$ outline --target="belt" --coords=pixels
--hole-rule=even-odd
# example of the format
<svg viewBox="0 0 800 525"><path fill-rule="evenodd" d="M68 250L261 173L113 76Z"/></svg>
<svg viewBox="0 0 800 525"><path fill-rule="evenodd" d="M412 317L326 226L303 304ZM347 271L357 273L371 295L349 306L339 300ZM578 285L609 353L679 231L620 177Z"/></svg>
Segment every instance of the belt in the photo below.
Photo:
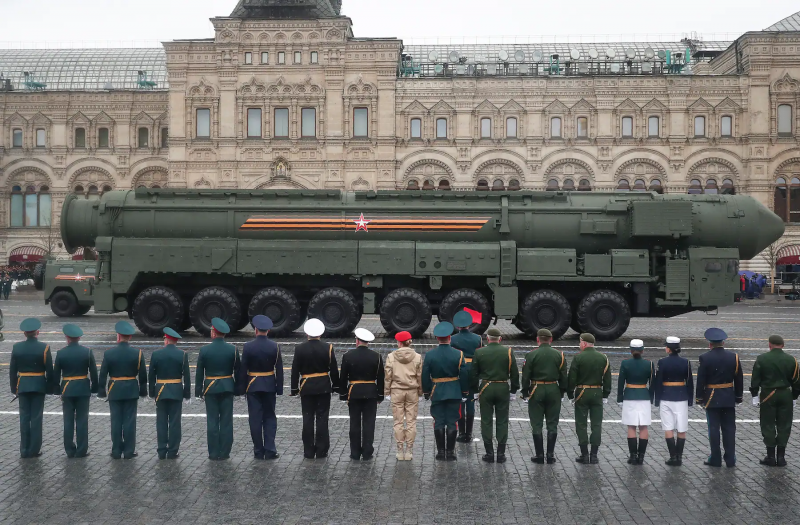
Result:
<svg viewBox="0 0 800 525"><path fill-rule="evenodd" d="M326 373L316 373L304 375L302 377L298 393L300 393L307 379L311 378L324 377L329 376L329 372L324 372Z"/></svg>
<svg viewBox="0 0 800 525"><path fill-rule="evenodd" d="M432 400L437 384L441 383L458 381L460 379L457 377L450 377L448 378L432 378L432 381L434 384L430 394L430 397Z"/></svg>
<svg viewBox="0 0 800 525"><path fill-rule="evenodd" d="M157 379L156 384L162 384L162 386L159 391L156 397L155 402L157 403L158 400L166 385L167 384L182 384L182 379L165 379L163 380L158 380Z"/></svg>
<svg viewBox="0 0 800 525"><path fill-rule="evenodd" d="M348 395L348 399L347 401L349 405L349 402L350 394L352 390L354 385L359 384L365 384L376 385L376 381L365 381L359 380L357 381L351 381L349 382Z"/></svg>
<svg viewBox="0 0 800 525"><path fill-rule="evenodd" d="M682 382L665 382L661 384L664 386L677 387L681 387L686 386L686 382L684 381Z"/></svg>
<svg viewBox="0 0 800 525"><path fill-rule="evenodd" d="M625 386L626 388L639 389L646 389L648 385L644 384L627 384L627 382Z"/></svg>
<svg viewBox="0 0 800 525"><path fill-rule="evenodd" d="M246 392L248 392L250 387L255 380L259 377L267 377L276 375L274 371L268 372L253 372L247 371L247 375L252 378L248 384L247 389L246 387Z"/></svg>
<svg viewBox="0 0 800 525"><path fill-rule="evenodd" d="M62 397L68 385L71 381L85 380L89 380L88 376L66 376L61 379L65 381L64 385L62 389Z"/></svg>
<svg viewBox="0 0 800 525"><path fill-rule="evenodd" d="M18 372L17 390L19 389L19 385L21 377L43 377L47 376L45 372Z"/></svg>
<svg viewBox="0 0 800 525"><path fill-rule="evenodd" d="M500 383L507 384L508 382L507 380L499 381L494 380L496 381L485 380L485 382L478 394L480 398L480 396L483 392L489 385L490 384L496 383Z"/></svg>
<svg viewBox="0 0 800 525"><path fill-rule="evenodd" d="M109 388L108 393L110 396L110 393L113 388L114 384L118 381L124 381L135 380L138 378L136 377L110 377L111 384Z"/></svg>
<svg viewBox="0 0 800 525"><path fill-rule="evenodd" d="M210 380L211 382L208 386L203 393L204 398L207 392L213 385L217 380L228 379L232 378L232 375L227 375L225 376L209 376L205 377L206 381Z"/></svg>
<svg viewBox="0 0 800 525"><path fill-rule="evenodd" d="M716 389L733 388L734 384L732 383L726 383L722 384L712 384L706 385L705 389Z"/></svg>
<svg viewBox="0 0 800 525"><path fill-rule="evenodd" d="M465 363L471 363L473 362L473 358L469 358L465 357L464 360Z"/></svg>
<svg viewBox="0 0 800 525"><path fill-rule="evenodd" d="M790 388L788 387L777 387L779 388L772 389L772 391L768 396L759 402L762 403L762 404L769 400L778 390ZM764 390L767 390L762 388L762 394Z"/></svg>
<svg viewBox="0 0 800 525"><path fill-rule="evenodd" d="M528 395L528 399L532 398L535 392L535 391L539 385L545 385L558 384L558 381L533 381L531 384L533 385L533 389L531 391L529 397Z"/></svg>
<svg viewBox="0 0 800 525"><path fill-rule="evenodd" d="M575 402L579 401L586 389L601 389L603 385L579 385L576 387L582 390L581 392L575 400Z"/></svg>

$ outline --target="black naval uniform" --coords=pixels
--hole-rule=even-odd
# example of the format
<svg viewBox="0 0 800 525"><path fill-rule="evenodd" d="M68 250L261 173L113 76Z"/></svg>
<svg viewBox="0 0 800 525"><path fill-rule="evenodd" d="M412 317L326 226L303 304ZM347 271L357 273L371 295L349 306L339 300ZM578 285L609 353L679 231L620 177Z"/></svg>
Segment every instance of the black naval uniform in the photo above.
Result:
<svg viewBox="0 0 800 525"><path fill-rule="evenodd" d="M699 366L697 375L696 402L705 408L708 423L711 454L705 463L711 466L720 466L723 458L727 466L732 467L736 464L735 447L735 406L743 401L743 374L738 354L717 346L699 357ZM722 441L725 451L723 457L720 448L720 430L722 434Z"/></svg>
<svg viewBox="0 0 800 525"><path fill-rule="evenodd" d="M191 399L191 379L188 355L173 343L153 352L151 359L149 374L149 396L154 399L156 406L157 452L160 459L173 459L178 456L181 439L181 423L183 399Z"/></svg>
<svg viewBox="0 0 800 525"><path fill-rule="evenodd" d="M86 457L88 450L88 427L89 411L91 394L98 393L98 373L95 358L91 349L82 346L77 342L69 344L57 352L54 362L54 383L61 386L57 390L62 400L64 431L64 447L68 457Z"/></svg>
<svg viewBox="0 0 800 525"><path fill-rule="evenodd" d="M350 421L350 430L349 434L351 451L350 458L356 460L360 459L367 460L372 458L374 451L374 436L377 408L377 404L383 401L385 374L382 357L376 352L367 347L362 345L346 353L342 359L341 375L339 391L341 400L348 402Z"/></svg>
<svg viewBox="0 0 800 525"><path fill-rule="evenodd" d="M339 372L332 344L324 343L318 339L312 339L297 346L292 365L291 396L300 395L303 419L302 439L304 446L304 457L310 459L315 457L322 458L327 456L330 444L328 420L330 408L331 394L334 390L333 385L339 386Z"/></svg>
<svg viewBox="0 0 800 525"><path fill-rule="evenodd" d="M37 337L28 337L27 340L14 344L10 360L9 378L12 394L18 396L20 419L20 454L22 458L36 457L40 455L42 440L42 421L45 395L51 391L50 387L53 383L53 362L49 345L38 341Z"/></svg>
<svg viewBox="0 0 800 525"><path fill-rule="evenodd" d="M99 375L99 398L107 397L110 411L112 448L111 456L115 459L122 457L129 460L135 456L136 436L136 422L139 397L147 397L147 369L142 351L134 348L127 342L122 342L105 352ZM109 386L106 393L107 378Z"/></svg>
<svg viewBox="0 0 800 525"><path fill-rule="evenodd" d="M238 385L241 394L247 397L250 430L254 446L254 456L258 459L269 459L277 456L275 440L277 428L277 419L275 411L277 395L283 395L283 384L284 378L282 358L278 344L266 337L259 335L256 339L245 344L242 354Z"/></svg>

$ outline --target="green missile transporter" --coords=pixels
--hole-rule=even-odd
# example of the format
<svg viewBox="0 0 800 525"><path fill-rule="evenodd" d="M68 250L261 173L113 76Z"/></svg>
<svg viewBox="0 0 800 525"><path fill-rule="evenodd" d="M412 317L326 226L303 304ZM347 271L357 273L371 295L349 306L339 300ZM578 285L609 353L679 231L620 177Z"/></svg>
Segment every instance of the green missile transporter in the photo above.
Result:
<svg viewBox="0 0 800 525"><path fill-rule="evenodd" d="M243 329L254 315L265 314L274 321L273 335L285 335L297 329L308 316L323 320L329 336L349 336L363 314L377 314L389 334L404 330L421 335L435 316L449 321L460 309L469 308L483 314L472 330L481 334L494 319L508 319L529 336L546 327L558 338L571 327L606 341L620 338L627 330L631 317L668 317L695 310L709 311L732 304L739 285L739 259L751 259L785 233L782 220L752 197L720 195L660 195L653 193L532 192L348 192L320 190L230 190L140 189L133 191L111 191L94 201L67 196L61 218L62 237L69 252L89 246L99 253L93 295L96 312L128 312L143 333L156 336L167 326L180 330L193 326L202 334L209 334L211 318L222 317L234 328Z"/></svg>

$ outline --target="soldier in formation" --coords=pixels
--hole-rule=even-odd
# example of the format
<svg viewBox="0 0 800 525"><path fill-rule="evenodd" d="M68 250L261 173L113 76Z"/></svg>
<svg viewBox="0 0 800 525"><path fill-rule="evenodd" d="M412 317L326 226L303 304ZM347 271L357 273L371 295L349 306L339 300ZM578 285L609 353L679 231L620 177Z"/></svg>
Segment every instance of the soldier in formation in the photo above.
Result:
<svg viewBox="0 0 800 525"><path fill-rule="evenodd" d="M339 391L341 400L348 403L350 426L350 459L368 461L372 459L374 452L374 437L377 407L384 399L383 395L385 374L383 360L380 354L370 349L368 345L376 338L369 330L358 328L354 331L356 347L345 354L342 359Z"/></svg>
<svg viewBox="0 0 800 525"><path fill-rule="evenodd" d="M469 375L475 353L478 348L482 346L482 340L480 336L471 332L469 328L473 323L473 317L467 312L462 310L456 313L453 320L453 325L459 330L451 339L451 346L456 349L462 351L464 356L464 365L467 375ZM468 395L466 402L462 403L460 415L458 422L458 433L457 442L468 443L472 441L472 435L475 416L475 405L474 392L469 392L474 395Z"/></svg>
<svg viewBox="0 0 800 525"><path fill-rule="evenodd" d="M111 454L112 459L131 459L137 456L136 450L136 423L138 407L138 398L147 396L147 369L142 351L131 346L130 341L135 332L134 327L127 322L121 321L114 326L117 336L117 345L105 352L99 374L98 389L100 398L108 398L110 414L112 449Z"/></svg>
<svg viewBox="0 0 800 525"><path fill-rule="evenodd" d="M574 399L575 415L575 427L579 442L581 454L575 459L580 464L598 464L598 450L601 443L601 438L603 414L603 405L607 403L607 399L611 392L611 372L608 357L594 349L595 337L587 333L580 335L580 354L574 357L569 368L567 394L570 400ZM591 438L587 431L587 418L591 419Z"/></svg>
<svg viewBox="0 0 800 525"><path fill-rule="evenodd" d="M533 437L535 454L530 461L539 464L545 464L545 457L543 431L543 424L546 418L547 434L547 442L546 463L551 464L557 462L554 453L557 437L557 432L563 397L567 389L567 366L564 354L551 347L553 336L549 329L540 329L537 334L538 348L528 353L525 357L522 373L521 385L523 398L527 400L528 410Z"/></svg>
<svg viewBox="0 0 800 525"><path fill-rule="evenodd" d="M510 402L516 399L516 393L519 389L519 370L511 349L500 344L502 340L501 333L497 328L493 327L487 331L488 344L476 351L470 374L470 388L478 393L473 395L480 401L481 423L481 432L485 450L482 460L490 463L495 461L492 430L493 417L496 413L497 463L503 463L507 460L505 454L508 435L509 410Z"/></svg>
<svg viewBox="0 0 800 525"><path fill-rule="evenodd" d="M642 340L635 339L630 342L631 359L624 360L621 364L619 371L617 401L622 407L622 423L627 426L628 447L630 456L627 464L643 465L649 438L649 427L651 422L652 383L655 373L653 364L648 360L642 358L644 344Z"/></svg>
<svg viewBox="0 0 800 525"><path fill-rule="evenodd" d="M680 357L681 345L680 339L676 337L667 337L665 345L668 356L658 361L656 376L652 389L655 406L660 408L661 427L664 432L670 458L665 462L669 466L682 466L682 457L688 429L688 409L693 403L694 389L691 362L687 359Z"/></svg>
<svg viewBox="0 0 800 525"><path fill-rule="evenodd" d="M391 402L394 424L394 431L397 448L396 460L413 460L413 447L417 432L416 427L419 401L422 396L422 357L414 349L412 345L412 335L408 332L399 332L395 337L399 348L388 355L385 366L385 378L384 389L385 399Z"/></svg>
<svg viewBox="0 0 800 525"><path fill-rule="evenodd" d="M62 402L62 409L64 428L64 446L68 458L81 458L88 455L88 430L90 398L98 393L98 373L95 358L92 350L80 345L80 338L84 335L80 327L67 323L62 330L66 338L67 346L58 351L54 360L53 378Z"/></svg>
<svg viewBox="0 0 800 525"><path fill-rule="evenodd" d="M154 400L156 407L157 450L159 459L177 459L179 455L179 449L181 441L181 429L182 407L183 401L191 399L191 378L188 357L185 352L177 348L177 343L182 337L170 327L163 330L164 336L164 347L153 352L150 363L149 374L149 396Z"/></svg>

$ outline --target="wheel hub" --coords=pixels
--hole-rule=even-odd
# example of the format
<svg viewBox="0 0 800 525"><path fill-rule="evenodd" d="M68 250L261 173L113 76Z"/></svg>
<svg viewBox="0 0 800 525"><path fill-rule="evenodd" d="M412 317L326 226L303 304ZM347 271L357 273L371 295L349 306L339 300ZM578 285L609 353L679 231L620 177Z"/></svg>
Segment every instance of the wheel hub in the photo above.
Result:
<svg viewBox="0 0 800 525"><path fill-rule="evenodd" d="M597 309L594 317L597 324L604 327L608 327L612 325L616 322L616 314L613 308L607 305L600 305Z"/></svg>
<svg viewBox="0 0 800 525"><path fill-rule="evenodd" d="M413 324L418 316L417 309L411 304L407 303L403 303L396 308L394 318L397 324L405 327Z"/></svg>
<svg viewBox="0 0 800 525"><path fill-rule="evenodd" d="M271 319L276 326L284 321L284 312L280 305L274 303L270 303L265 306L263 310L263 314Z"/></svg>
<svg viewBox="0 0 800 525"><path fill-rule="evenodd" d="M163 304L159 302L153 302L148 306L147 311L147 316L151 322L157 323L162 321L166 315L167 310Z"/></svg>
<svg viewBox="0 0 800 525"><path fill-rule="evenodd" d="M222 318L224 310L219 303L213 302L214 303L209 303L205 306L203 311L205 316L209 321L214 318Z"/></svg>
<svg viewBox="0 0 800 525"><path fill-rule="evenodd" d="M542 305L537 309L536 313L536 317L537 325L544 327L549 327L555 324L558 316L554 308L550 305Z"/></svg>
<svg viewBox="0 0 800 525"><path fill-rule="evenodd" d="M322 313L323 319L326 323L324 324L336 326L340 324L345 316L342 308L340 304L334 303L329 303L324 306Z"/></svg>

